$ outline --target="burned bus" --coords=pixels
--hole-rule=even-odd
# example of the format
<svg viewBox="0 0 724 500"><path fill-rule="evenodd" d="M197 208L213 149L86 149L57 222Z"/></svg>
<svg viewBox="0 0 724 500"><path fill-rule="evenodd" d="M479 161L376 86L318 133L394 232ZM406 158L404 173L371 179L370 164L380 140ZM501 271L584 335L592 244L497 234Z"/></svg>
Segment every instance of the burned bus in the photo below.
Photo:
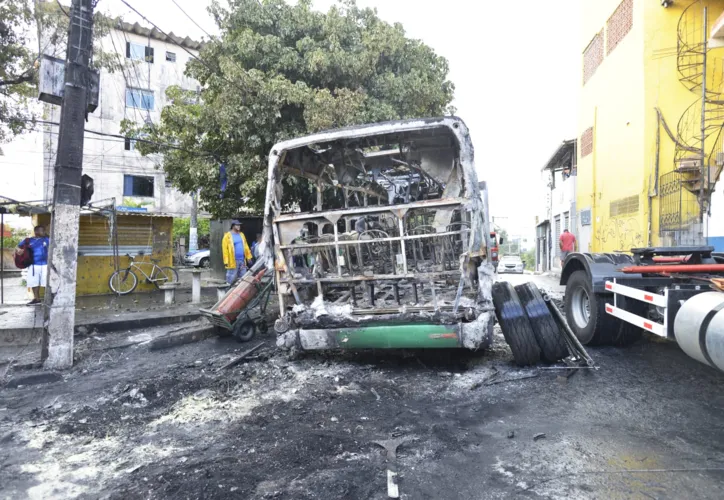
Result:
<svg viewBox="0 0 724 500"><path fill-rule="evenodd" d="M445 117L370 124L322 132L279 143L270 152L263 238L263 259L269 272L273 269L281 316L274 325L278 346L306 350L386 348L463 348L475 350L487 347L492 339L494 315L491 293L494 274L490 256L487 196L482 197L474 163L473 147L467 127L459 117Z"/></svg>

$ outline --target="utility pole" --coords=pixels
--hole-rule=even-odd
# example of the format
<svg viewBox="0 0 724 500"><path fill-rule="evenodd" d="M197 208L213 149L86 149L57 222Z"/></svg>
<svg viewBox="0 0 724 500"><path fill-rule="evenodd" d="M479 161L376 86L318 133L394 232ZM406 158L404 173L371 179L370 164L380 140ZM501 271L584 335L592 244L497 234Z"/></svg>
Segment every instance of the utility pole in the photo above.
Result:
<svg viewBox="0 0 724 500"><path fill-rule="evenodd" d="M88 67L92 46L93 0L73 0L70 13L64 84L55 172L48 270L48 283L45 296L45 323L41 355L46 369L68 368L72 366L73 356L79 221L80 213L82 165L84 138L84 128L87 110L87 96L90 84L90 76Z"/></svg>
<svg viewBox="0 0 724 500"><path fill-rule="evenodd" d="M195 252L198 248L198 223L197 219L199 190L195 190L192 194L192 205L190 219L190 224L189 239L188 252ZM200 101L200 87L197 87L196 94L197 92L196 101L197 106Z"/></svg>
<svg viewBox="0 0 724 500"><path fill-rule="evenodd" d="M198 225L197 221L198 203L198 191L194 191L192 194L192 205L190 217L190 225L189 242L188 251L191 252L198 250Z"/></svg>

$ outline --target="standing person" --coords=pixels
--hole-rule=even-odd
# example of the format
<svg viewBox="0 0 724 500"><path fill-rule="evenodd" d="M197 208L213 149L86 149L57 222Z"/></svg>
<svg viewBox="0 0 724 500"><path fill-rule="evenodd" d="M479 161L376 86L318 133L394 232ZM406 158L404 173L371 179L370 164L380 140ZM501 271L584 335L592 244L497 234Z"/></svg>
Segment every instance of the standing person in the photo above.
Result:
<svg viewBox="0 0 724 500"><path fill-rule="evenodd" d="M226 282L231 284L238 278L247 272L247 262L252 260L252 255L242 230L242 226L241 222L237 220L232 220L230 231L225 234L222 240L222 249L223 259L226 270Z"/></svg>
<svg viewBox="0 0 724 500"><path fill-rule="evenodd" d="M567 230L569 229L564 229L564 230L560 237L559 243L561 263L561 268L562 268L566 259L569 254L575 250L576 239L574 235Z"/></svg>
<svg viewBox="0 0 724 500"><path fill-rule="evenodd" d="M259 245L262 241L262 234L257 232L255 241L253 242L251 248L251 252L254 260L254 264L259 258Z"/></svg>
<svg viewBox="0 0 724 500"><path fill-rule="evenodd" d="M32 289L33 299L27 305L36 305L40 303L40 288L46 286L47 278L47 267L49 243L49 239L46 235L45 226L39 225L34 228L34 237L28 238L19 244L16 250L18 254L22 253L26 245L29 247L32 255L32 263L27 269L27 286Z"/></svg>

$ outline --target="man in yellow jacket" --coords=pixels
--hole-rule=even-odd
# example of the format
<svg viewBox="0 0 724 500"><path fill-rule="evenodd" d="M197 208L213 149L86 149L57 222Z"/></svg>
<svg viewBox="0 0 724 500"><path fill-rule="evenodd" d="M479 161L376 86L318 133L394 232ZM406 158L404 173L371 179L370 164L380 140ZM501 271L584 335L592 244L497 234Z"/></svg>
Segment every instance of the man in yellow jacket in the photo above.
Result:
<svg viewBox="0 0 724 500"><path fill-rule="evenodd" d="M230 231L225 234L222 240L222 249L223 259L226 270L226 279L227 283L231 284L238 278L246 273L247 269L247 261L251 261L252 255L242 230L242 226L241 222L237 220L232 220Z"/></svg>

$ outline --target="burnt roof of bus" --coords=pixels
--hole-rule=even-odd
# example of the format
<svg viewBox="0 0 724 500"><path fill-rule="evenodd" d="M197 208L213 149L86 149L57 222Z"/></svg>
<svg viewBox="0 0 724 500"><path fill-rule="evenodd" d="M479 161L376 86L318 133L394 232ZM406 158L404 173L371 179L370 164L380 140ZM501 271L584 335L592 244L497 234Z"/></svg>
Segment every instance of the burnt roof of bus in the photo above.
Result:
<svg viewBox="0 0 724 500"><path fill-rule="evenodd" d="M377 168L397 167L403 172L417 171L424 174L432 152L445 152L447 171L452 166L451 161L460 154L460 145L454 129L466 130L463 121L456 117L405 120L363 125L321 132L277 144L272 151L272 157L281 160L280 165L287 174L308 178L321 183L348 186L368 186L364 189L372 194L379 190L369 186L371 179L366 174ZM447 180L447 175L442 175L439 164L432 172L432 177L438 177L437 181L443 183ZM464 146L472 150L469 140Z"/></svg>
<svg viewBox="0 0 724 500"><path fill-rule="evenodd" d="M442 134L455 136L440 130L446 128L457 128L464 123L459 117L441 117L437 118L413 119L383 122L333 129L277 143L272 149L272 155L281 154L286 151L307 146L314 146L319 147L328 146L332 143L339 142L350 144L356 143L373 145L385 142L389 143L401 135L405 137L429 138Z"/></svg>

